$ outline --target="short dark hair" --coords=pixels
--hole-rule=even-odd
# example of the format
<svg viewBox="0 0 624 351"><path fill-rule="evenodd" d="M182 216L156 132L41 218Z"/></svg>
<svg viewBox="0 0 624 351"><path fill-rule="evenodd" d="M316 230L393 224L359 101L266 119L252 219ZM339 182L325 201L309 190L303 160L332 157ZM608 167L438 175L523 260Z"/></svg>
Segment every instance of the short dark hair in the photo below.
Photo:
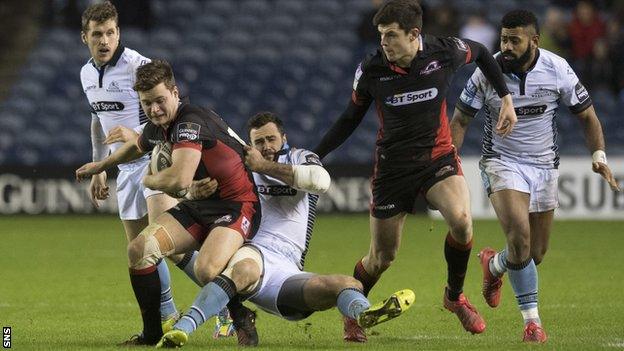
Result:
<svg viewBox="0 0 624 351"><path fill-rule="evenodd" d="M251 130L260 128L269 123L274 123L277 127L279 131L283 136L284 132L284 126L282 121L276 114L267 111L263 111L256 114L250 118L247 122L247 132L249 136L251 131Z"/></svg>
<svg viewBox="0 0 624 351"><path fill-rule="evenodd" d="M97 23L103 23L111 19L113 19L118 25L118 14L115 6L109 1L103 1L105 2L96 3L90 6L83 12L81 21L82 27L82 31L86 33L89 28L89 22L94 21Z"/></svg>
<svg viewBox="0 0 624 351"><path fill-rule="evenodd" d="M415 28L421 30L423 22L422 16L423 14L422 8L416 0L388 0L378 10L373 19L373 26L384 25L389 25L396 22L406 33Z"/></svg>
<svg viewBox="0 0 624 351"><path fill-rule="evenodd" d="M175 86L175 79L171 65L166 60L156 59L151 62L145 64L139 67L136 72L136 81L133 87L134 91L146 91L152 89L160 83L164 83L167 88L171 91Z"/></svg>
<svg viewBox="0 0 624 351"><path fill-rule="evenodd" d="M509 28L522 27L533 26L537 34L539 34L539 27L537 19L535 15L530 11L520 9L511 11L505 14L501 21L502 28Z"/></svg>

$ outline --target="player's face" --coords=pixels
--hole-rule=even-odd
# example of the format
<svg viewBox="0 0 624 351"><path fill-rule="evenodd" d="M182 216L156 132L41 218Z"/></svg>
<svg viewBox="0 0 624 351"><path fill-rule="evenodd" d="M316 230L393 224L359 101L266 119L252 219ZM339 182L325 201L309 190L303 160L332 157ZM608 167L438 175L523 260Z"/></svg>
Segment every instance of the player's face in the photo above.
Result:
<svg viewBox="0 0 624 351"><path fill-rule="evenodd" d="M414 42L418 40L419 30L417 29L412 29L407 33L399 27L398 23L393 23L389 25L378 25L378 30L380 34L382 48L388 60L389 61L405 67L409 66L416 54L418 47Z"/></svg>
<svg viewBox="0 0 624 351"><path fill-rule="evenodd" d="M119 44L120 33L119 28L115 20L111 19L101 23L91 20L88 24L88 30L85 32L81 32L82 41L88 46L90 53L94 60L97 66L102 66L110 61Z"/></svg>
<svg viewBox="0 0 624 351"><path fill-rule="evenodd" d="M501 33L501 54L506 63L511 67L515 69L520 69L533 60L535 51L537 49L539 36L537 35L532 27L517 27L513 28L502 28Z"/></svg>
<svg viewBox="0 0 624 351"><path fill-rule="evenodd" d="M259 128L250 130L250 139L252 143L252 146L258 150L266 160L273 161L276 153L281 150L286 140L286 136L280 132L276 124L272 122L270 122Z"/></svg>
<svg viewBox="0 0 624 351"><path fill-rule="evenodd" d="M174 86L172 90L170 90L161 82L150 90L138 92L141 105L147 116L153 124L166 128L175 119L179 103L179 97L177 87Z"/></svg>

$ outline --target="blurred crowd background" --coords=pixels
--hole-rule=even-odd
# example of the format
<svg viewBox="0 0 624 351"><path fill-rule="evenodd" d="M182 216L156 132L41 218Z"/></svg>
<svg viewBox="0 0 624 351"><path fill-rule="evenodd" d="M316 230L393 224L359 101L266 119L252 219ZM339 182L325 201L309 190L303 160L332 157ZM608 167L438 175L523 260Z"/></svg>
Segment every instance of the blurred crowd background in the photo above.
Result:
<svg viewBox="0 0 624 351"><path fill-rule="evenodd" d="M355 67L367 52L378 48L379 38L371 19L381 1L361 0L136 0L128 1L118 0L122 44L152 58L164 58L172 62L182 93L194 102L215 109L241 136L246 118L259 111L268 110L278 113L285 121L289 141L296 146L312 148L346 106L350 96ZM0 164L22 166L75 165L90 160L89 106L81 88L79 71L89 58L88 50L80 40L80 16L91 0L3 0L0 6ZM493 53L498 51L499 22L505 12L518 8L531 9L540 20L541 30L540 46L566 58L589 90L605 131L608 155L624 155L624 1L610 0L579 1L569 0L421 0L424 11L424 33L467 38L481 42ZM328 157L328 163L370 164L373 154L373 145L378 124L372 108L361 126L345 145ZM557 117L560 151L565 155L588 155L578 121L562 106ZM478 117L468 133L462 155L479 155L482 119ZM454 103L475 65L461 68L453 82L448 104L451 116Z"/></svg>

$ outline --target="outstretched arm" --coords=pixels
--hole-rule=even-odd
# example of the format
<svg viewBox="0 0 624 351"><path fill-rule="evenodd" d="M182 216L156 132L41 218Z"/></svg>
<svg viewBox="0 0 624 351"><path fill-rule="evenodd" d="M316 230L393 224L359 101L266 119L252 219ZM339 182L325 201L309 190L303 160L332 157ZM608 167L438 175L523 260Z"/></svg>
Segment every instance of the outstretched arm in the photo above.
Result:
<svg viewBox="0 0 624 351"><path fill-rule="evenodd" d="M317 154L321 159L341 145L353 132L360 124L368 109L369 104L358 105L352 101L350 101L348 106L338 119L326 133L318 145L314 148L313 152Z"/></svg>
<svg viewBox="0 0 624 351"><path fill-rule="evenodd" d="M78 181L80 181L95 174L97 174L107 169L120 164L129 162L143 156L144 153L137 144L137 140L132 140L125 143L118 149L116 151L100 161L87 163L76 170L76 177Z"/></svg>
<svg viewBox="0 0 624 351"><path fill-rule="evenodd" d="M621 191L621 190L617 181L614 177L610 168L607 163L604 138L601 125L594 108L591 106L576 114L580 121L583 127L587 147L592 154L592 170L602 176L609 184L613 191Z"/></svg>

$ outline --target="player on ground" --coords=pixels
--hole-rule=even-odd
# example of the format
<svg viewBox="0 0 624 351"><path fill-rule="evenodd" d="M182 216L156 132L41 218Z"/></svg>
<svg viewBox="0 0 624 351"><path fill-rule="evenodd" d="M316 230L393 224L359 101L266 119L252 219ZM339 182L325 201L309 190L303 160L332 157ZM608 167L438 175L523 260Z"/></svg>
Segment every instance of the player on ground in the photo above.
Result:
<svg viewBox="0 0 624 351"><path fill-rule="evenodd" d="M343 275L319 275L303 271L304 264L315 220L315 209L319 194L326 192L330 184L330 176L323 167L317 155L307 150L293 148L288 145L282 121L269 111L252 116L248 122L248 129L252 147L247 147L246 164L252 169L263 210L263 217L257 234L251 242L240 249L232 258L222 275L228 277L235 288L224 293L217 291L207 296L213 307L209 314L201 314L196 306L175 325L173 330L165 334L158 346L163 347L179 347L187 342L189 334L207 319L216 314L237 294L246 298L267 312L289 320L301 320L315 312L337 306L343 315L358 320L359 325L369 327L398 316L412 305L414 298L413 291L403 290L394 294L387 300L372 307L362 292L362 284L354 278ZM254 326L255 314L239 303L229 303L240 346L254 346L258 344L258 337Z"/></svg>
<svg viewBox="0 0 624 351"><path fill-rule="evenodd" d="M225 292L235 290L230 279L220 275L232 256L246 240L253 237L260 222L260 209L251 173L246 168L243 161L243 147L231 134L231 129L213 112L180 100L171 67L166 61L156 60L138 68L134 88L139 94L140 101L149 121L136 142L127 142L109 156L99 162L86 164L77 171L77 177L86 177L118 164L139 158L160 143L171 142L173 146L171 166L155 174L147 174L142 181L146 187L181 196L186 192L192 181L209 177L217 181L219 189L207 199L183 201L161 215L128 244L131 282L142 312L144 328L142 334L133 339L136 344L156 344L163 334L158 313L160 277L155 265L164 257L198 250L199 254L194 264L194 273L202 288L193 305L205 316L206 296L217 291Z"/></svg>
<svg viewBox="0 0 624 351"><path fill-rule="evenodd" d="M110 144L110 151L115 151L123 144L118 141L122 138L120 126L140 132L147 120L140 106L137 93L132 89L135 79L136 68L150 60L135 51L120 45L120 30L118 26L118 15L115 7L109 1L92 5L82 13L82 24L81 39L90 51L91 59L81 69L81 78L82 86L91 107L91 136L93 151L93 161L99 161L108 155L109 147L105 144ZM148 224L155 217L178 202L164 193L147 189L140 183L149 162L148 156L130 162L120 164L117 180L117 198L120 216L128 242L133 240ZM157 266L161 280L161 319L171 322L179 316L172 297L168 267L162 260ZM109 189L106 185L106 171L91 176L90 190L91 200L95 206L99 208L99 201L109 197Z"/></svg>
<svg viewBox="0 0 624 351"><path fill-rule="evenodd" d="M554 210L558 205L557 189L559 156L556 141L557 133L554 119L560 100L580 119L588 147L593 156L592 169L604 177L615 192L620 189L606 161L603 133L589 95L565 59L539 47L539 29L536 17L529 11L517 10L508 13L502 18L501 51L495 58L505 74L505 81L513 96L518 122L513 132L504 139L492 133L493 119L501 105L501 101L481 71L477 70L467 83L457 104L451 124L452 139L455 146L460 149L468 125L479 110L484 109L486 119L480 166L483 182L507 239L507 248L498 253L490 248L484 248L479 254L484 274L483 294L488 305L495 307L499 305L503 273L507 272L525 323L523 340L527 342L545 342L547 338L538 313L538 276L536 267L542 260L547 250Z"/></svg>
<svg viewBox="0 0 624 351"><path fill-rule="evenodd" d="M475 61L493 84L503 102L495 132L505 136L511 131L516 119L511 98L505 85L500 68L484 46L473 41L455 38L442 38L421 34L422 10L416 0L390 0L383 4L372 21L381 35L381 48L363 60L356 71L351 102L345 111L326 134L314 151L322 158L344 142L360 123L370 105L374 100L380 123L375 150L375 169L372 180L372 199L370 216L371 242L369 253L356 264L353 276L363 283L365 296L394 260L398 250L406 214L412 213L417 196L423 195L429 204L439 210L450 227L443 246L448 268L447 286L444 291L443 305L457 315L465 329L472 333L481 333L486 328L483 319L463 294L463 284L472 243L472 223L469 205L469 194L457 154L451 142L446 111L446 94L455 69ZM366 342L366 336L352 319L345 319L345 341Z"/></svg>

